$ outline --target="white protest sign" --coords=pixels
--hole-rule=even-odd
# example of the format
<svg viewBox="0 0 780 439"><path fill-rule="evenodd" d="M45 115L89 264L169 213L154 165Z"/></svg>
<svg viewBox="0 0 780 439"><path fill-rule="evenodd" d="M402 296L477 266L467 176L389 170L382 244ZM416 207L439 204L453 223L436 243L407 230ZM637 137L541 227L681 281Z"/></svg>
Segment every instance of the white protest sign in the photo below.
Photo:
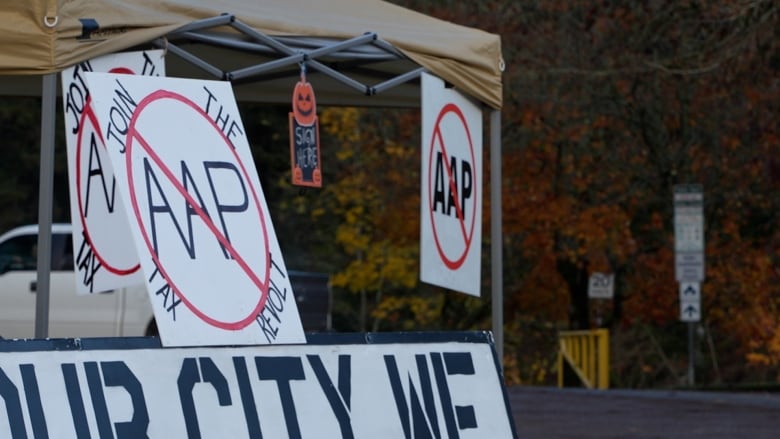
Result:
<svg viewBox="0 0 780 439"><path fill-rule="evenodd" d="M482 192L482 111L470 99L455 90L446 88L442 80L430 75L422 74L422 130L420 276L422 281L476 296L480 295L481 269Z"/></svg>
<svg viewBox="0 0 780 439"><path fill-rule="evenodd" d="M165 76L164 51L154 50L113 54L86 61L66 69L61 74L62 81L65 134L67 151L74 266L77 294L97 293L143 282L139 263L123 204L119 201L112 167L105 148L103 136L97 125L85 76L86 72L107 72L136 75Z"/></svg>
<svg viewBox="0 0 780 439"><path fill-rule="evenodd" d="M432 438L491 439L517 438L515 427L494 349L488 343L464 341L468 334L454 333L462 338L436 341L417 340L413 342L372 344L329 344L133 349L121 349L122 338L113 338L105 349L75 350L1 352L0 381L5 408L0 411L0 438L218 438L241 439L276 438ZM21 344L26 341L3 342Z"/></svg>
<svg viewBox="0 0 780 439"><path fill-rule="evenodd" d="M117 177L117 183L130 218L132 230L163 344L169 346L236 344L304 343L305 338L288 276L230 84L226 82L92 73L87 76L100 129L106 134L106 146Z"/></svg>

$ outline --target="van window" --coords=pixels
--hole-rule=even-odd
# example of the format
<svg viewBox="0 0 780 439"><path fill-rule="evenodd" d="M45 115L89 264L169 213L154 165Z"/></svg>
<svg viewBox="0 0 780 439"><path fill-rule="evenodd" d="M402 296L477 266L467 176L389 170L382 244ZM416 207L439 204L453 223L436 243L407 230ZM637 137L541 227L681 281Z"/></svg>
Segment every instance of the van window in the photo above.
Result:
<svg viewBox="0 0 780 439"><path fill-rule="evenodd" d="M0 271L32 271L37 270L37 249L38 239L37 235L21 235L10 239L0 244ZM52 234L52 252L51 267L52 271L73 270L73 260L72 241L69 235L60 233L61 234Z"/></svg>
<svg viewBox="0 0 780 439"><path fill-rule="evenodd" d="M0 266L5 271L28 270L35 270L37 266L37 235L22 235L10 239L0 244Z"/></svg>

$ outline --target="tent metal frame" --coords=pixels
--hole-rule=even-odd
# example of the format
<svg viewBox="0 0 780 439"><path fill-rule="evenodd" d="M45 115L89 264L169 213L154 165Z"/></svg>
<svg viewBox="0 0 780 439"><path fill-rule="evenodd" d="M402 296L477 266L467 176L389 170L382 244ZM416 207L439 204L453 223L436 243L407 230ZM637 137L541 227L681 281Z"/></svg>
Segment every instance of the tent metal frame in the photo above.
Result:
<svg viewBox="0 0 780 439"><path fill-rule="evenodd" d="M341 41L306 37L270 36L254 29L229 13L215 17L194 21L150 43L155 46L164 49L202 71L218 79L237 83L259 81L297 74L303 68L311 68L366 96L373 96L418 79L427 70L410 60L392 45L371 32ZM39 200L38 275L35 321L35 338L48 337L51 259L51 230L52 218L54 143L57 88L57 73L43 75L42 102L40 174ZM503 358L503 260L501 200L501 110L490 109L490 140L491 262L491 296L492 330L499 360ZM264 56L270 60L227 71L184 48L188 44L201 44ZM370 64L397 60L407 60L413 67L403 72L385 72L370 68ZM348 75L345 71L365 73L382 79L372 85L364 83ZM226 25L234 32L223 32Z"/></svg>

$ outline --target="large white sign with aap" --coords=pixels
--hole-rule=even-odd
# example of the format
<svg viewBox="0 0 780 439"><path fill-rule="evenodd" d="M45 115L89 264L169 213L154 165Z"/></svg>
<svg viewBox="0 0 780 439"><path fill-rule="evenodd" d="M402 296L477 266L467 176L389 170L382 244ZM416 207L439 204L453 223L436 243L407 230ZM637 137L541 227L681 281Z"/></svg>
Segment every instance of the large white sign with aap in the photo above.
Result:
<svg viewBox="0 0 780 439"><path fill-rule="evenodd" d="M87 79L93 98L93 105L131 225L131 230L155 313L155 318L164 344L174 346L232 344L303 343L305 339L286 268L272 223L231 86L228 82L89 73Z"/></svg>
<svg viewBox="0 0 780 439"><path fill-rule="evenodd" d="M422 74L422 91L421 225L420 244L420 277L422 281L476 296L480 296L481 270L482 192L482 112L474 102L456 90L445 87L444 82L432 75Z"/></svg>

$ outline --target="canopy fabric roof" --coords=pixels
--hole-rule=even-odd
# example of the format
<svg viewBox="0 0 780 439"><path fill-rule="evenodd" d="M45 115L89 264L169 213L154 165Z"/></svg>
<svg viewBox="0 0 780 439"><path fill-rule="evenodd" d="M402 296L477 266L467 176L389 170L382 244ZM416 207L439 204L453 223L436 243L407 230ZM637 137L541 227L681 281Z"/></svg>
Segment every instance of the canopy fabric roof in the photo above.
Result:
<svg viewBox="0 0 780 439"><path fill-rule="evenodd" d="M495 109L501 109L503 63L499 36L476 29L453 24L379 0L263 0L27 0L18 2L4 2L0 9L0 74L20 76L10 87L7 80L0 87L0 94L39 94L40 81L25 77L55 72L100 55L147 46L169 47L177 57L168 57L169 76L203 77L203 71L195 72L192 57L211 67L210 75L233 80L239 96L248 99L289 103L292 88L297 79L298 61L306 60L319 103L327 104L388 105L419 106L419 90L409 90L409 82L419 76L419 68L427 70L467 94ZM390 87L373 87L406 73ZM343 49L333 49L341 41L349 41ZM329 73L345 73L353 82ZM264 64L263 68L253 71L252 67Z"/></svg>

